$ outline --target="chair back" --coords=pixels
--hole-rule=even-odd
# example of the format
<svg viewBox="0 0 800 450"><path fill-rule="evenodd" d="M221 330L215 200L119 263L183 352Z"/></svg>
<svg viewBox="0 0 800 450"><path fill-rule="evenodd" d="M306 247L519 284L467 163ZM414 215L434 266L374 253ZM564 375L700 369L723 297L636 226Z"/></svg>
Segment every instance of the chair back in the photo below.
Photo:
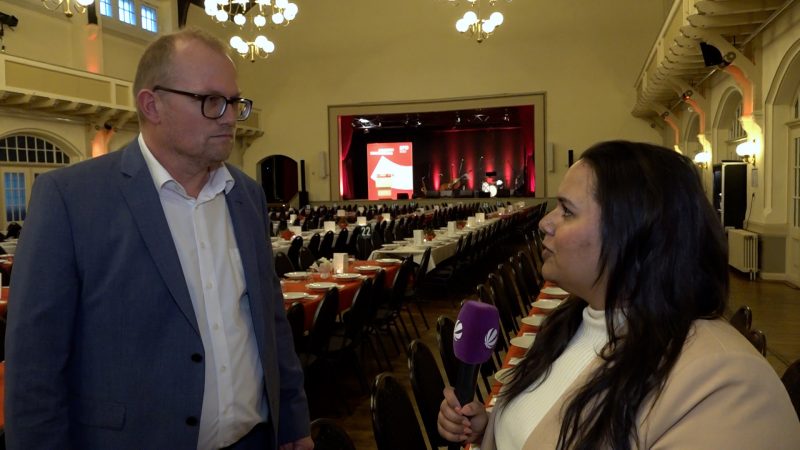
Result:
<svg viewBox="0 0 800 450"><path fill-rule="evenodd" d="M455 324L454 320L446 316L442 315L437 318L436 335L439 353L444 367L445 374L450 385L455 385L457 376L458 366L458 361L455 355L453 345L453 336Z"/></svg>
<svg viewBox="0 0 800 450"><path fill-rule="evenodd" d="M368 259L373 250L372 237L371 235L362 233L357 239L356 244L356 255L357 259L362 260Z"/></svg>
<svg viewBox="0 0 800 450"><path fill-rule="evenodd" d="M517 255L520 262L520 265L523 277L525 281L528 292L532 299L537 298L540 293L541 286L543 285L543 280L534 263L530 256L530 254L524 251L519 251Z"/></svg>
<svg viewBox="0 0 800 450"><path fill-rule="evenodd" d="M312 235L309 242L308 247L315 259L319 258L320 256L319 252L321 243L321 235L317 232Z"/></svg>
<svg viewBox="0 0 800 450"><path fill-rule="evenodd" d="M423 254L418 267L415 273L414 280L414 287L416 293L421 287L423 282L428 271L428 267L430 260L432 248L431 247L427 247Z"/></svg>
<svg viewBox="0 0 800 450"><path fill-rule="evenodd" d="M800 358L791 364L782 375L781 380L786 388L799 420L800 418Z"/></svg>
<svg viewBox="0 0 800 450"><path fill-rule="evenodd" d="M408 363L410 374L410 381L420 416L429 441L433 447L445 446L449 443L439 435L437 427L438 415L441 403L444 398L443 392L445 385L443 376L432 352L420 339L414 339L410 345Z"/></svg>
<svg viewBox="0 0 800 450"><path fill-rule="evenodd" d="M756 329L752 329L745 335L748 339L760 353L764 356L766 356L767 347L767 343L766 336L761 330Z"/></svg>
<svg viewBox="0 0 800 450"><path fill-rule="evenodd" d="M371 407L373 430L378 450L395 450L426 449L425 440L410 397L397 379L390 372L383 372L377 376L372 388L370 405Z"/></svg>
<svg viewBox="0 0 800 450"><path fill-rule="evenodd" d="M413 261L411 257L407 257L402 263L396 274L392 285L389 303L390 308L395 309L399 309L402 305L403 300L404 300L413 269Z"/></svg>
<svg viewBox="0 0 800 450"><path fill-rule="evenodd" d="M369 319L370 309L370 303L372 295L373 281L367 277L362 283L358 291L355 295L352 304L349 309L342 314L342 320L344 323L344 335L352 341L356 341L360 340Z"/></svg>
<svg viewBox="0 0 800 450"><path fill-rule="evenodd" d="M498 265L498 272L502 279L505 286L507 299L511 310L514 316L521 318L527 315L527 311L525 308L525 300L522 296L516 282L517 277L513 267L508 261L506 263Z"/></svg>
<svg viewBox="0 0 800 450"><path fill-rule="evenodd" d="M302 247L303 249L303 240L302 236L296 235L292 238L287 254L293 265L296 269L300 269L302 265L301 264L299 258L299 252Z"/></svg>
<svg viewBox="0 0 800 450"><path fill-rule="evenodd" d="M338 234L335 242L333 251L338 253L342 253L347 252L347 244L349 232L347 229L342 229Z"/></svg>
<svg viewBox="0 0 800 450"><path fill-rule="evenodd" d="M487 282L492 289L494 296L494 304L497 308L499 312L502 327L507 334L515 335L519 332L519 327L507 296L505 285L502 278L497 273L490 273L487 278Z"/></svg>
<svg viewBox="0 0 800 450"><path fill-rule="evenodd" d="M301 353L305 351L304 332L305 334L305 311L301 302L294 302L286 312L288 321L290 325L292 333L294 346L297 353Z"/></svg>
<svg viewBox="0 0 800 450"><path fill-rule="evenodd" d="M314 443L314 450L356 450L355 445L348 433L342 427L332 420L327 418L318 418L311 422L310 427L310 435Z"/></svg>
<svg viewBox="0 0 800 450"><path fill-rule="evenodd" d="M275 268L276 272L279 277L283 277L286 273L291 272L295 270L294 266L290 259L285 253L281 252L277 252L274 256L275 264Z"/></svg>
<svg viewBox="0 0 800 450"><path fill-rule="evenodd" d="M747 336L751 328L752 322L752 311L750 307L746 305L742 305L731 317L729 323L741 333L746 336Z"/></svg>
<svg viewBox="0 0 800 450"><path fill-rule="evenodd" d="M318 257L332 258L333 249L334 233L333 231L327 231L322 239L319 249L318 253Z"/></svg>
<svg viewBox="0 0 800 450"><path fill-rule="evenodd" d="M309 331L307 349L309 354L317 356L321 355L327 352L330 339L335 328L336 317L338 313L339 303L339 291L335 288L328 290L317 308L311 328Z"/></svg>
<svg viewBox="0 0 800 450"><path fill-rule="evenodd" d="M394 233L395 222L393 219L389 224L385 226L383 233L383 239L386 244L391 243L396 240Z"/></svg>
<svg viewBox="0 0 800 450"><path fill-rule="evenodd" d="M357 225L353 230L346 245L346 252L351 255L356 256L357 254L357 245L358 241L361 236L365 227Z"/></svg>
<svg viewBox="0 0 800 450"><path fill-rule="evenodd" d="M309 249L305 247L301 247L299 250L299 264L298 269L303 271L307 271L311 265L313 265L315 261L315 258L312 253Z"/></svg>

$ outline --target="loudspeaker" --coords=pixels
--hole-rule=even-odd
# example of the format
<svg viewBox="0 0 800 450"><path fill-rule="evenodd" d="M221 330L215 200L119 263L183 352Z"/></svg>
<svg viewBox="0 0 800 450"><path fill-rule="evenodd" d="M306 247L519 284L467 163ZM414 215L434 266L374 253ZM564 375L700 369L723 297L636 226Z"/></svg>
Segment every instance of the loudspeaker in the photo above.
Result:
<svg viewBox="0 0 800 450"><path fill-rule="evenodd" d="M555 164L554 143L547 143L546 146L545 159L546 157L546 167L548 172L555 172Z"/></svg>
<svg viewBox="0 0 800 450"><path fill-rule="evenodd" d="M509 189L505 188L500 188L502 189L498 189L496 196L497 197L510 197L511 195L511 193Z"/></svg>
<svg viewBox="0 0 800 450"><path fill-rule="evenodd" d="M571 167L573 164L574 158L572 149L569 149L568 152L568 167Z"/></svg>
<svg viewBox="0 0 800 450"><path fill-rule="evenodd" d="M306 190L305 164L305 160L300 160L300 166L301 188L298 194L299 205L301 208L309 204L309 194Z"/></svg>
<svg viewBox="0 0 800 450"><path fill-rule="evenodd" d="M397 200L408 200L409 198L409 194L407 193L397 193Z"/></svg>
<svg viewBox="0 0 800 450"><path fill-rule="evenodd" d="M701 41L699 44L703 59L706 67L716 66L725 63L725 61L719 49L712 45Z"/></svg>
<svg viewBox="0 0 800 450"><path fill-rule="evenodd" d="M428 198L440 198L441 196L440 192L438 191L428 191L425 193L425 197Z"/></svg>

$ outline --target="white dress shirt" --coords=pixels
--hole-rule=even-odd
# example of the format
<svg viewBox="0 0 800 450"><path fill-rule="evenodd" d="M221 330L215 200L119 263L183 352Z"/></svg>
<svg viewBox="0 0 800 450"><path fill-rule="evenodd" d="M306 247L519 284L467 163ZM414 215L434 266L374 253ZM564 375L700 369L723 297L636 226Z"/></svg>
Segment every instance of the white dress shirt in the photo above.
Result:
<svg viewBox="0 0 800 450"><path fill-rule="evenodd" d="M268 409L263 378L263 369L260 362L242 264L225 196L233 187L234 181L224 164L211 172L208 180L196 199L189 196L184 189L153 156L140 133L139 141L145 161L155 183L178 255L194 309L204 349L205 382L199 433L198 450L216 449L230 445L246 434L256 424L266 421Z"/></svg>

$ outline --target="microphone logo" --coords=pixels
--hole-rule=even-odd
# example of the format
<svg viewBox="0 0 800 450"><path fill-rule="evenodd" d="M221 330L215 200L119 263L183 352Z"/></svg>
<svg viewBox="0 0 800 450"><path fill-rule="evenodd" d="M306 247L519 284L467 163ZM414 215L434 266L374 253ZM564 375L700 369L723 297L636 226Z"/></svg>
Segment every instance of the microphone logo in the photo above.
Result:
<svg viewBox="0 0 800 450"><path fill-rule="evenodd" d="M460 340L462 336L463 330L463 325L461 321L457 320L454 326L454 332L453 336L456 341Z"/></svg>
<svg viewBox="0 0 800 450"><path fill-rule="evenodd" d="M498 337L498 331L494 328L490 328L484 338L484 344L487 349L492 350L494 349L497 343Z"/></svg>

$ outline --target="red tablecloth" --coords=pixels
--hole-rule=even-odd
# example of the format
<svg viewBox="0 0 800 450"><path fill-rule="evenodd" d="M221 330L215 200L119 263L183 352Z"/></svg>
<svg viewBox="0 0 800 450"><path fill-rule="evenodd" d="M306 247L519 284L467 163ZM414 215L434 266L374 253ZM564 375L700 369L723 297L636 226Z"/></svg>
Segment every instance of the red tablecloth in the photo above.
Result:
<svg viewBox="0 0 800 450"><path fill-rule="evenodd" d="M334 282L342 286L339 291L339 312L347 310L352 304L354 297L362 283L362 279L348 280L330 278L324 280L314 272L309 280L281 280L283 293L294 292L304 292L311 295L303 299L284 300L284 305L287 310L293 303L298 301L303 304L305 313L305 327L308 331L311 327L316 310L324 295L324 291L311 290L306 285L313 282ZM399 268L400 264L381 264L376 261L357 261L349 263L350 272L367 276L374 277L376 272L359 272L353 268L369 265L373 266L380 266L386 271L385 282L385 287L390 287Z"/></svg>

